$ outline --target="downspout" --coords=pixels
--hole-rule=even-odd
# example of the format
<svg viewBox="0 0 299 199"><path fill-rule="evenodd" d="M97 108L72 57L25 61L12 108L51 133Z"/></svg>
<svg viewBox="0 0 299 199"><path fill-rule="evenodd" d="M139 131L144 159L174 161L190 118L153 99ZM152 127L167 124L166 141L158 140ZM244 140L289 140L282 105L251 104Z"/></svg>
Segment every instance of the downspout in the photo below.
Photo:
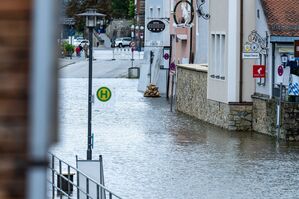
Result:
<svg viewBox="0 0 299 199"><path fill-rule="evenodd" d="M190 48L189 59L189 63L192 64L193 63L192 56L193 58L192 54L192 50L193 44L192 46L193 41L192 43L193 37L193 29L191 25L190 32ZM190 1L192 6L193 6L193 0Z"/></svg>
<svg viewBox="0 0 299 199"><path fill-rule="evenodd" d="M242 56L243 46L243 20L244 16L242 15L244 15L243 4L243 0L240 0L240 72L239 76L240 80L239 91L239 102L242 103L243 101L243 60Z"/></svg>
<svg viewBox="0 0 299 199"><path fill-rule="evenodd" d="M275 60L275 55L276 43L272 43L272 92L271 96L273 97L275 93L275 85L274 87L275 81L275 76L274 78L275 74L275 63L276 65Z"/></svg>

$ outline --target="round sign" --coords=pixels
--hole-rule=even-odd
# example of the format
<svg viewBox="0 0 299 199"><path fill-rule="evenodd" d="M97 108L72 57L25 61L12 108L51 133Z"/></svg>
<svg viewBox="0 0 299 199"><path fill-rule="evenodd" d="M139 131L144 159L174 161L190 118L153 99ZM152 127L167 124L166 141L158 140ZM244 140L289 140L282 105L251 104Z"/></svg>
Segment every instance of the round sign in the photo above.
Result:
<svg viewBox="0 0 299 199"><path fill-rule="evenodd" d="M163 56L165 60L168 60L169 58L169 54L167 53L165 53L164 56Z"/></svg>
<svg viewBox="0 0 299 199"><path fill-rule="evenodd" d="M278 70L277 71L279 76L282 76L284 71L283 66L281 64L279 67L278 65Z"/></svg>
<svg viewBox="0 0 299 199"><path fill-rule="evenodd" d="M110 89L106 87L102 87L100 88L99 88L96 95L98 100L102 102L106 102L109 101L112 95L112 93Z"/></svg>
<svg viewBox="0 0 299 199"><path fill-rule="evenodd" d="M130 44L130 47L135 47L135 42L133 40Z"/></svg>

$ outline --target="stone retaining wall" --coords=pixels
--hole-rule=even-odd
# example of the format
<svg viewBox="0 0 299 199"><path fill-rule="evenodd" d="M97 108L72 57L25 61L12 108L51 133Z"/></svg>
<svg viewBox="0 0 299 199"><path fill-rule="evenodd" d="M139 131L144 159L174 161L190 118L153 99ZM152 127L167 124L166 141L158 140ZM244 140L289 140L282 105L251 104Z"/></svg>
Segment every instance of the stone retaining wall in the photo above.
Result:
<svg viewBox="0 0 299 199"><path fill-rule="evenodd" d="M177 110L184 113L195 117L201 120L215 125L224 128L231 130L249 131L251 130L276 137L276 101L273 99L269 99L269 97L256 94L252 96L253 103L231 103L227 104L207 99L207 68L199 65L178 65L177 84ZM282 111L281 125L281 138L284 138L290 141L299 141L299 103L283 102L281 107Z"/></svg>
<svg viewBox="0 0 299 199"><path fill-rule="evenodd" d="M179 65L178 68L177 91L177 110L179 111L195 117L206 122L213 124L217 126L231 130L252 130L252 104L227 104L207 99L207 67L202 66L198 65Z"/></svg>
<svg viewBox="0 0 299 199"><path fill-rule="evenodd" d="M274 99L270 99L264 96L256 94L252 96L253 100L253 130L262 133L267 134L273 136L277 136L276 127L276 102ZM281 108L281 138L285 138L290 141L299 141L299 103L283 102Z"/></svg>

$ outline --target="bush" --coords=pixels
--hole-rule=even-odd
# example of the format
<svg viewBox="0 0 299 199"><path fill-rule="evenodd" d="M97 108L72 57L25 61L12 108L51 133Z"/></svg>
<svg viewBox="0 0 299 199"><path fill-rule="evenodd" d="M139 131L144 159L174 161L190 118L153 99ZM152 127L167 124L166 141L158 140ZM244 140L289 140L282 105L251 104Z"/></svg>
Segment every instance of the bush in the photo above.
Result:
<svg viewBox="0 0 299 199"><path fill-rule="evenodd" d="M65 41L62 45L63 45L64 54L66 55L70 55L69 56L73 54L74 52L74 46Z"/></svg>

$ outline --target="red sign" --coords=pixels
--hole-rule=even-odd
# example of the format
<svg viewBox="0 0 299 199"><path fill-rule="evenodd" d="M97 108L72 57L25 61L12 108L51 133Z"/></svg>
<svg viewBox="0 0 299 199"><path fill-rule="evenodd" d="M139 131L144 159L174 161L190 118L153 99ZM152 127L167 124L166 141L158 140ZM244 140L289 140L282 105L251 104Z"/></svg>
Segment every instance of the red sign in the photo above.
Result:
<svg viewBox="0 0 299 199"><path fill-rule="evenodd" d="M265 72L266 66L264 65L253 65L253 78L265 78Z"/></svg>
<svg viewBox="0 0 299 199"><path fill-rule="evenodd" d="M165 53L164 56L163 56L165 60L168 60L169 58L169 54L167 53Z"/></svg>
<svg viewBox="0 0 299 199"><path fill-rule="evenodd" d="M279 76L282 76L284 71L283 66L281 65L279 66L278 67L277 71Z"/></svg>

